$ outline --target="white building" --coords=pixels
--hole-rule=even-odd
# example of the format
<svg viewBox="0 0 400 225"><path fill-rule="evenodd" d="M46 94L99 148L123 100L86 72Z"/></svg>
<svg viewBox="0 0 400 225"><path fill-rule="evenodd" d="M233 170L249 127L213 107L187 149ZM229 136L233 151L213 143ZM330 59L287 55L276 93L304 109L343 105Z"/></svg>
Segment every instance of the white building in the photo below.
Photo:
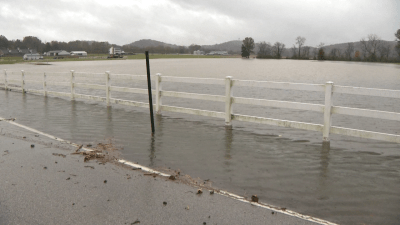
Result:
<svg viewBox="0 0 400 225"><path fill-rule="evenodd" d="M71 55L80 56L87 56L87 52L85 51L71 51Z"/></svg>
<svg viewBox="0 0 400 225"><path fill-rule="evenodd" d="M44 53L44 54L48 56L69 56L70 54L70 53L64 50L53 50L55 51L51 51Z"/></svg>
<svg viewBox="0 0 400 225"><path fill-rule="evenodd" d="M206 53L203 51L197 50L192 53L195 55L203 55Z"/></svg>
<svg viewBox="0 0 400 225"><path fill-rule="evenodd" d="M43 59L43 56L39 55L41 54L35 53L28 53L24 55L23 58L25 60L34 60Z"/></svg>

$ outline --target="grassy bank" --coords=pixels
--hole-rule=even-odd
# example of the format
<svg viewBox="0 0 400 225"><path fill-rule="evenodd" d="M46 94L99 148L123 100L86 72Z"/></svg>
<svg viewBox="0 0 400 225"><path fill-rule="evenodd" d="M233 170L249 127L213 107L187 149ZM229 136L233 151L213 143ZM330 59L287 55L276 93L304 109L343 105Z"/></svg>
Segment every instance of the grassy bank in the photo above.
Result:
<svg viewBox="0 0 400 225"><path fill-rule="evenodd" d="M46 56L41 60L28 60L30 61L23 60L23 56L1 57L0 60L0 64L5 64L26 63L49 63L53 62L74 61L86 61L109 60L115 60L138 59L145 59L145 54L128 55L123 58L114 58L108 59L106 54L90 54L86 57L71 57L60 59L56 59L52 56ZM177 58L236 58L241 57L238 55L219 56L207 55L194 55L164 54L149 54L150 59L154 59Z"/></svg>

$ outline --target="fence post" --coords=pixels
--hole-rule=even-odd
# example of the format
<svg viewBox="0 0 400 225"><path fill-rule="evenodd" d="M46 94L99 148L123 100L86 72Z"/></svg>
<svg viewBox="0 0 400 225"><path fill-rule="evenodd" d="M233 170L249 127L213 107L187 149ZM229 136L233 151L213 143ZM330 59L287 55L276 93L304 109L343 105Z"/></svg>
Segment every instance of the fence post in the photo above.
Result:
<svg viewBox="0 0 400 225"><path fill-rule="evenodd" d="M7 72L6 68L5 70L4 68L4 82L6 92L8 89Z"/></svg>
<svg viewBox="0 0 400 225"><path fill-rule="evenodd" d="M332 121L332 117L331 110L333 104L332 103L332 94L334 82L328 81L325 86L325 98L324 117L323 137L323 142L330 142L329 133L330 135L330 129Z"/></svg>
<svg viewBox="0 0 400 225"><path fill-rule="evenodd" d="M74 88L75 79L74 70L71 70L71 100L74 100L75 98L75 86Z"/></svg>
<svg viewBox="0 0 400 225"><path fill-rule="evenodd" d="M161 115L161 111L162 101L161 97L162 97L161 93L162 89L162 85L161 81L162 81L161 75L162 74L158 73L156 75L156 114Z"/></svg>
<svg viewBox="0 0 400 225"><path fill-rule="evenodd" d="M110 93L110 71L107 71L105 72L106 76L106 99L107 107L108 107L112 106L110 104L110 96L111 98Z"/></svg>
<svg viewBox="0 0 400 225"><path fill-rule="evenodd" d="M47 79L46 74L44 71L43 82L43 90L44 96L47 96L47 85L46 81Z"/></svg>
<svg viewBox="0 0 400 225"><path fill-rule="evenodd" d="M231 120L232 116L232 99L233 95L232 86L232 78L231 76L227 76L225 79L225 89L226 93L225 106L225 125L228 126L232 126Z"/></svg>
<svg viewBox="0 0 400 225"><path fill-rule="evenodd" d="M21 81L21 87L22 93L25 93L25 74L24 70L21 70L21 76L22 74Z"/></svg>

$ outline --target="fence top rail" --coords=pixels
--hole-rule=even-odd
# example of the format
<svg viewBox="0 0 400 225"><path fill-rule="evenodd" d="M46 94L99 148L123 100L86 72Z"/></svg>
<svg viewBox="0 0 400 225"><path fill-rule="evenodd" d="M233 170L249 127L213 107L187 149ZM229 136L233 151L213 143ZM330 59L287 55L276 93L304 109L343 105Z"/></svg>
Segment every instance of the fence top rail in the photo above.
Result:
<svg viewBox="0 0 400 225"><path fill-rule="evenodd" d="M225 85L225 79L209 78L204 78L188 77L184 77L166 76L162 76L162 81L173 82L192 83L212 84L221 85Z"/></svg>
<svg viewBox="0 0 400 225"><path fill-rule="evenodd" d="M352 94L359 95L375 96L379 97L383 97L400 98L400 90L382 89L372 88L358 87L346 86L334 85L333 88L333 92L336 93Z"/></svg>
<svg viewBox="0 0 400 225"><path fill-rule="evenodd" d="M325 84L313 84L299 83L279 82L267 81L247 80L243 80L233 79L233 86L242 86L261 87L279 89L299 90L312 91L324 92L325 90Z"/></svg>

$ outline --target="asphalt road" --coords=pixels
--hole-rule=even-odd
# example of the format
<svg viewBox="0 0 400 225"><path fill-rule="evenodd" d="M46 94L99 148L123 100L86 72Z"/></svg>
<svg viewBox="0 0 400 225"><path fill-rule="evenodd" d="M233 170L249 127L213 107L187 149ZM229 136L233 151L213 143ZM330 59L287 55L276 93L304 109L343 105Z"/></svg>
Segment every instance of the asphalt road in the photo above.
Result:
<svg viewBox="0 0 400 225"><path fill-rule="evenodd" d="M196 194L198 188L182 183L178 180L173 181L159 176L147 176L144 171L124 167L114 163L99 164L95 159L85 163L82 155L70 155L76 148L68 144L62 143L15 126L4 121L0 121L0 224L315 224L315 223L279 212L267 209L217 194L211 195L207 189L201 194ZM64 157L53 153L66 155Z"/></svg>

